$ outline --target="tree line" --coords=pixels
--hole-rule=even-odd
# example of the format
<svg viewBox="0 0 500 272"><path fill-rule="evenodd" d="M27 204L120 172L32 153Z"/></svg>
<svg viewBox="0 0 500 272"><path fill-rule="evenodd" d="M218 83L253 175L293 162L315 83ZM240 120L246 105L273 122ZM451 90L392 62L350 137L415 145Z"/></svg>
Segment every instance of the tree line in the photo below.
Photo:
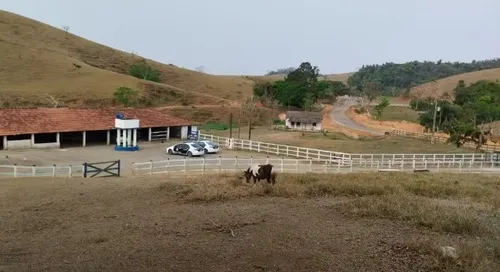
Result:
<svg viewBox="0 0 500 272"><path fill-rule="evenodd" d="M478 81L467 86L463 80L460 80L454 90L455 100L451 101L443 99L439 99L433 100L429 98L418 101L415 99L411 101L410 105L414 110L426 111L420 115L420 124L425 127L427 131L440 130L450 135L450 141L460 147L466 142L474 142L478 147L486 142L486 137L488 128L485 125L494 121L500 120L500 82L489 81L485 80Z"/></svg>
<svg viewBox="0 0 500 272"><path fill-rule="evenodd" d="M348 81L348 85L352 88L359 91L364 91L367 89L373 89L387 96L395 96L409 93L410 88L436 80L459 74L495 68L500 68L500 58L487 60L467 62L444 62L440 61L434 62L426 61L422 62L418 61L409 62L401 64L391 63L385 63L381 65L365 65L358 71L349 77Z"/></svg>
<svg viewBox="0 0 500 272"><path fill-rule="evenodd" d="M316 102L323 99L332 99L337 96L341 95L350 94L351 90L347 85L340 81L332 81L322 79L317 66L313 66L308 62L302 62L299 67L287 73L284 79L273 82L266 82L256 83L253 89L254 95L266 104L269 104L275 101L281 106L288 107L294 107L311 110Z"/></svg>

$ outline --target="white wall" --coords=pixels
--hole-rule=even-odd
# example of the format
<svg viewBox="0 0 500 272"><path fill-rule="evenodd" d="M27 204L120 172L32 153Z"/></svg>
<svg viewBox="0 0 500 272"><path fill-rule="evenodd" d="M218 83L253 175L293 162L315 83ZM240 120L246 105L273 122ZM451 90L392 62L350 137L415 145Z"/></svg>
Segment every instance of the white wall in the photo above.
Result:
<svg viewBox="0 0 500 272"><path fill-rule="evenodd" d="M292 124L289 120L290 119L286 119L285 124L286 127L291 129L309 131L319 131L322 129L321 122L317 123L316 122L316 126L313 126L312 123L306 123L308 124L302 123L301 122L300 126L297 126L297 123L294 123L293 127Z"/></svg>
<svg viewBox="0 0 500 272"><path fill-rule="evenodd" d="M182 126L181 131L181 139L187 139L188 133L188 126Z"/></svg>
<svg viewBox="0 0 500 272"><path fill-rule="evenodd" d="M5 149L28 149L32 148L32 143L31 139L26 139L28 140L13 140L7 141L7 146L6 144Z"/></svg>

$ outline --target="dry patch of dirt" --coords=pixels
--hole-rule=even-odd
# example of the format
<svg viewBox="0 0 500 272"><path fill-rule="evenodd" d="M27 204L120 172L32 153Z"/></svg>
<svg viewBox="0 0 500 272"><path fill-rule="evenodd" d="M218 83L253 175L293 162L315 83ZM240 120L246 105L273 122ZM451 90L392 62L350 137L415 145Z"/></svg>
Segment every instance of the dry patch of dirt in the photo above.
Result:
<svg viewBox="0 0 500 272"><path fill-rule="evenodd" d="M498 207L499 178L484 181L480 176L466 175L351 174L347 175L286 175L279 177L276 187L258 185L254 187L243 182L240 176L217 176L194 179L175 179L163 177L90 179L23 179L3 180L0 184L0 245L0 270L5 271L220 271L472 271L498 271L499 248L487 243L490 227L494 226L493 210L458 209L443 219L437 215L444 214L447 207L428 203L425 199L444 199L448 202L462 199L470 203L477 202L489 207ZM438 248L445 245L457 248L459 254L457 259L443 258ZM483 218L481 228L474 229L476 218ZM471 223L455 225L457 218L466 218L457 222Z"/></svg>

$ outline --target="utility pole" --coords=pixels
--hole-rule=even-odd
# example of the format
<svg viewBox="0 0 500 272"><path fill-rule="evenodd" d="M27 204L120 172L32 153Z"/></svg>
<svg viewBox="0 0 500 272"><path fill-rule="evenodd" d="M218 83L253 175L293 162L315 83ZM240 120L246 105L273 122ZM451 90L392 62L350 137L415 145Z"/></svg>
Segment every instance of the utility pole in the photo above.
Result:
<svg viewBox="0 0 500 272"><path fill-rule="evenodd" d="M248 140L251 140L251 136L252 124L251 126L252 122L252 118L250 117L249 116L248 129Z"/></svg>
<svg viewBox="0 0 500 272"><path fill-rule="evenodd" d="M229 126L230 134L229 138L232 138L232 127L233 115L234 114L230 113L229 122Z"/></svg>
<svg viewBox="0 0 500 272"><path fill-rule="evenodd" d="M435 99L434 102L434 110L433 121L432 138L432 143L434 143L434 136L436 129L436 124L437 108L437 99Z"/></svg>

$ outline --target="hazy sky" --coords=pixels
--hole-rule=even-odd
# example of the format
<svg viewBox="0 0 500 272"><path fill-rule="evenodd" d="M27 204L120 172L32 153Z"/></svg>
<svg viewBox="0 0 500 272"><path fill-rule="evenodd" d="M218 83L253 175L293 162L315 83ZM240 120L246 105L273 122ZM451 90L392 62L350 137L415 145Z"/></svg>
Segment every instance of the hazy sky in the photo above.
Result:
<svg viewBox="0 0 500 272"><path fill-rule="evenodd" d="M354 71L365 64L422 60L466 61L500 57L500 0L304 0L126 0L0 0L0 8L38 20L60 28L65 25L70 26L70 32L109 46L129 52L133 51L147 58L192 69L202 65L206 67L206 72L216 74L263 74L268 70L299 65L303 60L319 66L321 73L338 73Z"/></svg>

